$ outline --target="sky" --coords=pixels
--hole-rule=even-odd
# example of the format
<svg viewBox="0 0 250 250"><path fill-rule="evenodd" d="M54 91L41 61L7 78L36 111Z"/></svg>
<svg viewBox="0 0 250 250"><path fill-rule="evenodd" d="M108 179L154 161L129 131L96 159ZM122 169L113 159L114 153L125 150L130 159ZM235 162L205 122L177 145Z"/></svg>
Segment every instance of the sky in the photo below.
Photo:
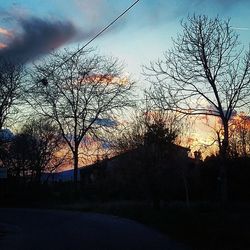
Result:
<svg viewBox="0 0 250 250"><path fill-rule="evenodd" d="M82 46L135 1L133 0L12 0L0 0L0 57L5 56L19 61L30 62L55 50L66 47ZM189 15L196 14L204 14L210 17L218 16L223 19L231 18L231 25L239 35L240 41L247 47L250 41L250 0L140 0L127 15L122 18L103 34L91 43L91 47L96 47L101 54L118 57L124 64L127 72L131 74L139 83L139 88L143 88L147 85L142 74L141 66L146 65L162 56L165 51L171 47L171 39L176 36L177 32L181 31L180 21Z"/></svg>
<svg viewBox="0 0 250 250"><path fill-rule="evenodd" d="M57 0L0 0L0 55L31 60L57 49L70 46L83 45L123 11L135 1L133 0ZM249 13L250 5L250 0L146 0L140 0L128 14L122 18L106 32L102 36L98 38L90 45L99 49L100 53L117 57L124 62L127 71L142 81L141 72L141 65L146 65L151 61L161 57L164 51L171 47L171 38L176 36L177 32L181 30L180 21L189 15L194 13L199 14L205 14L212 17L218 15L222 18L231 18L231 24L239 34L242 42L247 45L250 40L250 17Z"/></svg>

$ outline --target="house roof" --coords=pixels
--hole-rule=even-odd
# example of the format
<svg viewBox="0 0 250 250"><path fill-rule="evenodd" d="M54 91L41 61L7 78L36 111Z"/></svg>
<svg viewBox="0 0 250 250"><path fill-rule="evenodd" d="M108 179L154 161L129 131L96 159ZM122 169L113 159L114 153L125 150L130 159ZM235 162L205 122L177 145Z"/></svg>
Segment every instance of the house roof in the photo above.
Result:
<svg viewBox="0 0 250 250"><path fill-rule="evenodd" d="M116 155L109 158L107 158L99 162L85 166L84 166L80 168L79 169L81 173L89 173L93 171L94 169L103 167L107 167L107 163L111 162L115 162L117 160L121 160L131 156L132 157L136 154L143 149L143 147L139 147L139 148L129 150ZM174 144L172 144L177 150L188 153L190 150L189 148Z"/></svg>

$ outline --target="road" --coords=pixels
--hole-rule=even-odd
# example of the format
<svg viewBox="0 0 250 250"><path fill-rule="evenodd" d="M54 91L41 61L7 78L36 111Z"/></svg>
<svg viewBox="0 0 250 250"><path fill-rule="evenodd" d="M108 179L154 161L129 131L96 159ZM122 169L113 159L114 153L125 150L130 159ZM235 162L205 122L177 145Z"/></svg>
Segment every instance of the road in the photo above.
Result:
<svg viewBox="0 0 250 250"><path fill-rule="evenodd" d="M134 221L113 216L99 214L78 212L50 210L22 209L14 209L0 208L0 231L6 231L5 235L0 237L0 250L76 250L80 249L89 250L155 250L183 250L183 247L168 239L163 235L156 231Z"/></svg>

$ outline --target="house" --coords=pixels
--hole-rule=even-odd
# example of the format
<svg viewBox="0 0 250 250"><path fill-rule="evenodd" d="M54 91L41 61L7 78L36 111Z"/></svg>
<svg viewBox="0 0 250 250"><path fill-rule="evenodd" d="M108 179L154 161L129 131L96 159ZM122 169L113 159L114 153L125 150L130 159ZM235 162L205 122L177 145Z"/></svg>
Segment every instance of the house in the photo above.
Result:
<svg viewBox="0 0 250 250"><path fill-rule="evenodd" d="M165 151L157 151L157 148L151 147L140 147L97 162L93 164L80 169L80 178L83 190L85 190L86 196L91 195L105 199L149 199L156 204L161 200L187 200L189 195L189 182L193 184L194 172L196 169L195 161L188 156L190 149L177 145L172 145Z"/></svg>
<svg viewBox="0 0 250 250"><path fill-rule="evenodd" d="M189 164L189 159L188 154L190 150L187 148L177 145L173 145L170 151L174 153L164 154L164 153L160 156L155 151L155 149L146 149L143 147L124 152L115 156L97 162L91 165L84 167L80 168L80 180L85 184L91 184L99 180L104 178L108 179L117 178L121 178L123 183L130 175L140 175L143 171L144 173L147 168L151 168L147 165L155 165L151 171L157 172L156 169L157 165L161 169L168 168L168 170L172 168L176 171L183 171ZM157 157L161 158L158 161Z"/></svg>
<svg viewBox="0 0 250 250"><path fill-rule="evenodd" d="M105 186L113 185L114 189L116 185L129 186L142 186L149 182L153 185L158 182L164 182L175 185L183 181L183 178L197 178L197 172L199 168L195 159L188 157L190 149L177 145L172 145L168 152L156 152L155 148L146 149L145 147L142 147L124 152L115 156L98 161L91 165L80 167L78 171L78 176L79 180L83 186L88 186L98 184L102 184ZM49 178L50 182L67 181L73 181L73 169L58 173L48 174L43 178Z"/></svg>

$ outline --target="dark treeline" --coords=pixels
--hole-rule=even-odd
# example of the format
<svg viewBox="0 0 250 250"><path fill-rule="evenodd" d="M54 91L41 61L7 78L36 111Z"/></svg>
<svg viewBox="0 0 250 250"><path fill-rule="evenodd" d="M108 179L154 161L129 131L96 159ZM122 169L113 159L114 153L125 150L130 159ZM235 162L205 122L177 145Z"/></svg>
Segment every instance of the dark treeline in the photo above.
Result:
<svg viewBox="0 0 250 250"><path fill-rule="evenodd" d="M136 116L138 123L132 122L134 127L125 130L118 138L114 146L117 152L116 156L97 161L93 164L80 170L80 175L77 192L73 181L53 180L52 174L63 161L63 157L54 157L54 153L61 147L61 137L56 134L54 128L47 124L45 131L44 121L40 121L39 128L43 127L43 135L39 134L37 130L38 123L33 122L27 126L10 141L2 143L1 158L8 170L8 180L1 180L1 197L2 205L17 204L22 205L35 204L39 202L63 203L78 200L99 202L128 200L147 201L158 208L166 202L183 201L188 206L194 202L209 202L216 203L220 202L221 193L220 167L223 162L220 155L212 155L203 160L200 152L196 150L194 158L188 157L189 149L176 144L182 126L178 120L174 126L173 122L176 118L172 118L172 129L170 130L166 120L170 121L170 116L162 115L146 115L142 120L143 115ZM228 202L249 202L250 192L248 182L250 174L250 156L227 157ZM35 126L31 134L30 125Z"/></svg>

